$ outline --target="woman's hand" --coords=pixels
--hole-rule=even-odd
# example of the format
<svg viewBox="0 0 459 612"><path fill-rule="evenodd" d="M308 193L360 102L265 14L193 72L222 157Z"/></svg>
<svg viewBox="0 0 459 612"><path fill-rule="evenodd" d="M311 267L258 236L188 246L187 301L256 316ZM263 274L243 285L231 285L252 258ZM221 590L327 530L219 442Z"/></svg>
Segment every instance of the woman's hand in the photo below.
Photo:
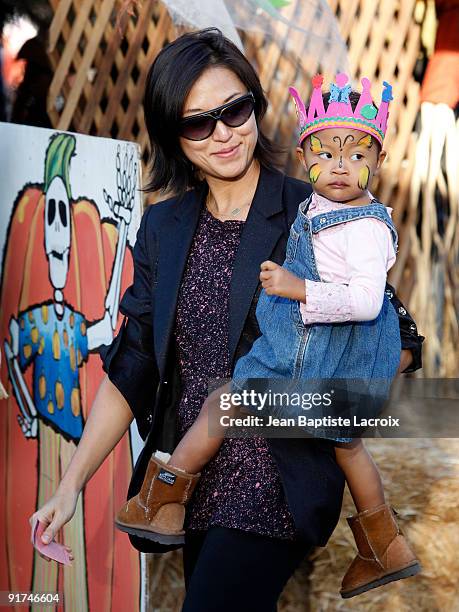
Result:
<svg viewBox="0 0 459 612"><path fill-rule="evenodd" d="M43 543L48 544L53 540L56 534L66 523L70 521L75 512L79 493L72 489L66 489L58 487L54 495L37 511L29 518L30 525L32 526L35 518L46 525L47 527L41 537ZM73 560L73 555L70 547L65 546L70 555L70 559ZM40 556L47 561L51 560L39 552Z"/></svg>
<svg viewBox="0 0 459 612"><path fill-rule="evenodd" d="M276 295L280 297L284 297L306 303L306 293L304 280L298 277L281 266L269 260L261 264L260 282L268 295Z"/></svg>

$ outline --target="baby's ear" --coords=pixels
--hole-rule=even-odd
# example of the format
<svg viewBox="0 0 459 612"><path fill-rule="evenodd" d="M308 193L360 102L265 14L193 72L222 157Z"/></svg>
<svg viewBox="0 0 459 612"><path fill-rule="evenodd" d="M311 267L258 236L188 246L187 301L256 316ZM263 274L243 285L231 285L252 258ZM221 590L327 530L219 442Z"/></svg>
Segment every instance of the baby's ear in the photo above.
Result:
<svg viewBox="0 0 459 612"><path fill-rule="evenodd" d="M382 149L379 153L378 158L375 174L377 174L387 156L387 152L386 151Z"/></svg>
<svg viewBox="0 0 459 612"><path fill-rule="evenodd" d="M298 146L296 148L296 153L298 161L305 167L306 167L306 162L304 156L304 151L302 147Z"/></svg>

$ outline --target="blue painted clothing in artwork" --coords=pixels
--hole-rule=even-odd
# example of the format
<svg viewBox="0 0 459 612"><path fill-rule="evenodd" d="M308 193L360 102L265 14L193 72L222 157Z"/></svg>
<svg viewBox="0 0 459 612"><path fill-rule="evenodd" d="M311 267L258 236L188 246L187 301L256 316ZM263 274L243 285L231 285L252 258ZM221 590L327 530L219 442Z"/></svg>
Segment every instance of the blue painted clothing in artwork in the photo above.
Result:
<svg viewBox="0 0 459 612"><path fill-rule="evenodd" d="M39 415L52 424L59 432L72 439L77 440L81 437L83 428L83 418L81 412L81 400L78 367L88 358L88 343L85 317L65 304L63 316L58 317L52 304L43 304L21 313L18 318L19 328L19 364L23 372L33 361L33 399Z"/></svg>

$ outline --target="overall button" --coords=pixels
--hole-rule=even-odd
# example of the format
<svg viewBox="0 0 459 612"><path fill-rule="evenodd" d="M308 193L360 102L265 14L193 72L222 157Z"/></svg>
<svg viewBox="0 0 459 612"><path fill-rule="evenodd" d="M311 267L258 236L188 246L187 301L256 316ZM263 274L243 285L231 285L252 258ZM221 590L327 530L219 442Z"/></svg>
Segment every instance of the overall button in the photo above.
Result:
<svg viewBox="0 0 459 612"><path fill-rule="evenodd" d="M305 224L304 222L304 229L307 230L309 229L309 225L307 221Z"/></svg>

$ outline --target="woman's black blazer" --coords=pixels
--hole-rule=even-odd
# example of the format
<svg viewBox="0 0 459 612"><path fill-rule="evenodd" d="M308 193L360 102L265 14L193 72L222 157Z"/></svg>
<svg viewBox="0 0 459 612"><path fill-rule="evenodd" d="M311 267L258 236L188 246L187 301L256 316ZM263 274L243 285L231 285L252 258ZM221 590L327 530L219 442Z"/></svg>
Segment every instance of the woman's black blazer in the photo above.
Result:
<svg viewBox="0 0 459 612"><path fill-rule="evenodd" d="M125 317L119 333L103 355L104 369L113 383L126 399L135 417L141 437L145 440L145 445L134 469L128 493L128 499L139 491L151 453L156 449L171 452L176 443L176 414L180 393L180 381L173 337L174 320L180 283L206 192L204 187L186 193L183 198L173 198L149 207L143 215L134 249L134 280L121 299L120 310ZM242 232L240 244L236 254L229 295L229 351L233 367L238 357L248 352L259 333L255 311L260 288L259 279L260 263L268 259L283 264L290 225L296 217L299 203L311 192L309 186L278 171L262 168L255 196ZM337 465L332 442L318 439L281 439L267 439L271 451L278 465L287 499L300 536L308 544L325 545L339 518L344 484L343 473ZM413 350L414 360L410 370L420 367L422 337L418 336L414 322L394 296L393 301L400 318L402 346ZM166 549L147 540L131 537L132 544L141 551L150 552Z"/></svg>

